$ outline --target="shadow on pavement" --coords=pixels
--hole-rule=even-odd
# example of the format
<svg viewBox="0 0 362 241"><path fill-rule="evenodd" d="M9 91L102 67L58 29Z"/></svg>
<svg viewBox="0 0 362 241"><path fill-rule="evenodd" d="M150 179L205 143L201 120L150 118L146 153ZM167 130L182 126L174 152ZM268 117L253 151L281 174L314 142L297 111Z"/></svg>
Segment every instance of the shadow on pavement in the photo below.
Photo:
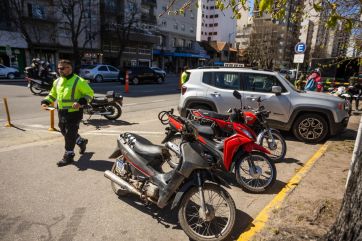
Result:
<svg viewBox="0 0 362 241"><path fill-rule="evenodd" d="M94 152L86 152L77 160L79 161L74 162L74 166L78 167L79 172L80 171L84 171L88 169L90 169L103 172L112 168L113 162L102 160L91 160L92 156L93 156Z"/></svg>
<svg viewBox="0 0 362 241"><path fill-rule="evenodd" d="M335 136L330 140L335 141L352 140L356 140L357 132L356 130L348 129L346 129L346 130L337 136Z"/></svg>
<svg viewBox="0 0 362 241"><path fill-rule="evenodd" d="M92 125L96 127L96 129L100 129L102 127L119 126L127 126L132 125L139 124L139 123L123 121L124 120L117 120L99 119L88 119L90 120L85 119L84 121L83 119L83 124L89 126L87 125Z"/></svg>
<svg viewBox="0 0 362 241"><path fill-rule="evenodd" d="M265 194L278 194L286 185L286 183L279 180L276 180L272 186L271 188L264 192L262 193Z"/></svg>
<svg viewBox="0 0 362 241"><path fill-rule="evenodd" d="M162 209L158 208L156 205L152 204L146 205L139 199L133 195L124 196L118 197L120 200L135 208L144 213L151 216L156 219L158 223L162 225L166 228L181 229L178 219L177 215L178 211L178 207L172 210L171 210L169 205ZM225 240L235 240L239 237L242 232L253 220L249 215L242 211L236 209L235 225L234 226L230 238Z"/></svg>
<svg viewBox="0 0 362 241"><path fill-rule="evenodd" d="M304 164L304 163L297 159L293 158L285 158L284 160L278 161L273 161L276 163L285 163L289 164L294 163L300 166L303 166Z"/></svg>

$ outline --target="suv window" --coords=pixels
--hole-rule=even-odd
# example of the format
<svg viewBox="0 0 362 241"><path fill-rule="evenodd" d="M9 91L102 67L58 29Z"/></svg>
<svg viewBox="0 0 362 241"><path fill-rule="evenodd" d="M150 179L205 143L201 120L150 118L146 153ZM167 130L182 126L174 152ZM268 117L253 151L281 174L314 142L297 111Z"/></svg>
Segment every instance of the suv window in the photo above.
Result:
<svg viewBox="0 0 362 241"><path fill-rule="evenodd" d="M107 67L105 66L100 66L98 69L98 71L108 71Z"/></svg>
<svg viewBox="0 0 362 241"><path fill-rule="evenodd" d="M240 89L240 77L239 73L227 72L204 72L203 77L203 82L209 85L224 89Z"/></svg>
<svg viewBox="0 0 362 241"><path fill-rule="evenodd" d="M271 75L262 74L248 73L243 73L243 82L244 90L248 91L263 92L272 92L272 86L278 86L282 87L282 92L286 91L284 87L275 76Z"/></svg>

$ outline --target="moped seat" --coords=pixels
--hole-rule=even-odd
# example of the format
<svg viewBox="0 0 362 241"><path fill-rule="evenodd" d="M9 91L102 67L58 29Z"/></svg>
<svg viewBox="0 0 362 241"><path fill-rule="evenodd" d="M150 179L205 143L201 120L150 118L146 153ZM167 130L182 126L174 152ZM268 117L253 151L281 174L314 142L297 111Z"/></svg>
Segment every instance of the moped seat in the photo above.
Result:
<svg viewBox="0 0 362 241"><path fill-rule="evenodd" d="M152 159L156 158L157 159L162 159L163 149L165 149L165 147L153 144L143 138L139 138L139 136L135 135L134 136L136 140L134 143L134 148L133 148L135 152L143 156L146 156Z"/></svg>
<svg viewBox="0 0 362 241"><path fill-rule="evenodd" d="M212 127L204 125L201 125L196 122L192 122L193 126L196 128L200 135L204 136L208 138L210 138L214 137L215 133L213 129L212 128Z"/></svg>
<svg viewBox="0 0 362 241"><path fill-rule="evenodd" d="M199 111L205 116L206 116L217 119L223 120L227 121L230 117L229 115L220 114L216 112L207 110L204 110L200 109Z"/></svg>

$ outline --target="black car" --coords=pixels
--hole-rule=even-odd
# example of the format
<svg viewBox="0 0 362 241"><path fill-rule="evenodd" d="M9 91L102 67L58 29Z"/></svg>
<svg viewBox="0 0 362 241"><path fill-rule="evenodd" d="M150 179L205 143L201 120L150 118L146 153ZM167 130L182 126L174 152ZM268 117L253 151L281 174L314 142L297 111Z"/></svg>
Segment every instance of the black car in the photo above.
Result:
<svg viewBox="0 0 362 241"><path fill-rule="evenodd" d="M131 83L135 85L147 82L155 82L160 84L164 82L164 76L158 72L157 72L149 67L138 66L136 67L130 67L126 68L128 71L129 83ZM124 71L120 73L123 77L125 75ZM123 85L125 81L121 79L121 83L122 81Z"/></svg>

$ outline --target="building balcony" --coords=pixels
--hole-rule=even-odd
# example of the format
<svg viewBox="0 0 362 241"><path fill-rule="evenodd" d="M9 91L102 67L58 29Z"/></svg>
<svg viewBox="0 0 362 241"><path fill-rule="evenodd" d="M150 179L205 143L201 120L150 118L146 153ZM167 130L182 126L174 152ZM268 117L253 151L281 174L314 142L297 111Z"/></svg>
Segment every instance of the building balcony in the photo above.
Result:
<svg viewBox="0 0 362 241"><path fill-rule="evenodd" d="M142 5L146 5L151 6L149 5L153 6L157 6L157 0L142 0L141 3Z"/></svg>
<svg viewBox="0 0 362 241"><path fill-rule="evenodd" d="M147 14L142 14L141 17L141 21L152 25L152 24L156 25L157 23L157 19L155 15Z"/></svg>

